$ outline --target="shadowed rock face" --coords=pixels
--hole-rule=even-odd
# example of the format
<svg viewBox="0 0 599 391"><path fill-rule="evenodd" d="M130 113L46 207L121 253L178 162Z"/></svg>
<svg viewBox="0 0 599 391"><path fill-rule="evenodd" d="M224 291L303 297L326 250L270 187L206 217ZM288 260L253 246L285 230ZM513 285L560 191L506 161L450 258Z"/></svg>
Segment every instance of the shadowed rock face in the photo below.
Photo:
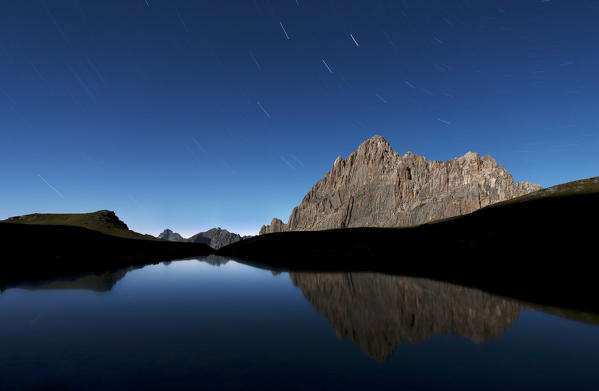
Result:
<svg viewBox="0 0 599 391"><path fill-rule="evenodd" d="M489 339L498 339L517 319L522 308L519 304L477 290L429 280L369 273L289 273L294 285L301 289L305 297L317 311L327 319L340 338L347 337L361 348L366 355L378 361L386 361L400 344L406 341L413 343L425 341L435 334L451 334L466 338L476 343L481 343Z"/></svg>
<svg viewBox="0 0 599 391"><path fill-rule="evenodd" d="M375 136L363 143L345 159L338 157L330 170L306 195L299 206L294 208L287 224L278 219L273 219L272 224L261 227L260 234L285 231L330 229L335 228L373 226L382 227L393 227L417 225L440 219L466 214L491 204L520 196L540 189L540 185L533 185L527 182L515 183L511 175L490 156L481 157L476 153L468 152L464 156L443 162L439 161L428 161L423 157L409 152L402 156L392 150L387 141L380 136Z"/></svg>

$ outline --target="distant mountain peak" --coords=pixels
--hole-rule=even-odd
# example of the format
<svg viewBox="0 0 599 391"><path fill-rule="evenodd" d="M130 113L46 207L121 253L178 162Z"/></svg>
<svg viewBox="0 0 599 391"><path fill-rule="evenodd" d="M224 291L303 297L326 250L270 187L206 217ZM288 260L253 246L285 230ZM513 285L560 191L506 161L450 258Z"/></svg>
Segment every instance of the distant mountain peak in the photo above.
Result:
<svg viewBox="0 0 599 391"><path fill-rule="evenodd" d="M214 249L218 249L227 245L238 241L247 238L247 236L242 236L238 234L230 232L227 230L220 227L215 227L203 232L198 233L186 239L179 234L167 228L157 238L172 241L183 241L207 244Z"/></svg>
<svg viewBox="0 0 599 391"><path fill-rule="evenodd" d="M180 234L176 233L171 230L167 228L162 233L158 235L158 238L161 239L171 241L185 241L185 240Z"/></svg>

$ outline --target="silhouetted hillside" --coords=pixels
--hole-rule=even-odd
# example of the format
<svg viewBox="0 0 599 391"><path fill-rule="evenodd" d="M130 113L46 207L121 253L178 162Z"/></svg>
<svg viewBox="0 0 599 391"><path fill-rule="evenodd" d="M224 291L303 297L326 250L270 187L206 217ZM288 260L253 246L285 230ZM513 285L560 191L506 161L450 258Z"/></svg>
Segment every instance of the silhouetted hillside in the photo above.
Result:
<svg viewBox="0 0 599 391"><path fill-rule="evenodd" d="M89 272L102 272L135 265L142 265L156 262L210 254L214 251L209 246L198 243L174 242L147 238L143 235L127 230L124 224L99 231L77 226L74 222L89 222L89 216L97 216L98 213L79 215L28 215L41 217L19 219L16 223L10 219L0 223L0 235L3 239L0 281L0 286L17 281L32 281ZM61 216L65 216L66 225L54 225L41 223L49 221L56 223L62 222ZM107 228L105 223L99 222L99 227ZM116 233L118 235L108 234L104 232ZM139 238L130 238L138 235Z"/></svg>
<svg viewBox="0 0 599 391"><path fill-rule="evenodd" d="M265 234L224 247L217 253L292 270L350 270L376 271L438 279L544 304L599 311L599 304L596 300L595 276L591 273L595 263L596 223L599 219L599 177L569 183L484 208L468 215L410 228L354 228L319 231L302 231Z"/></svg>

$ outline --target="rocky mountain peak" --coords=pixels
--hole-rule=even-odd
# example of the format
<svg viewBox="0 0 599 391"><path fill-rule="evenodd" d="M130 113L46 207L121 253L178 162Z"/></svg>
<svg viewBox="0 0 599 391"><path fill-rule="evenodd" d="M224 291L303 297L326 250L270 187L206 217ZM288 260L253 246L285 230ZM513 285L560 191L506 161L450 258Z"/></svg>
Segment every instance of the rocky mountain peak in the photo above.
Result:
<svg viewBox="0 0 599 391"><path fill-rule="evenodd" d="M435 160L429 162L425 157L409 152L400 157L383 137L377 135L365 141L345 159L338 157L329 171L305 196L300 205L293 210L287 224L274 217L270 225L261 227L260 234L292 230L315 230L347 227L370 226L391 227L416 225L472 212L488 205L539 190L540 186L525 182L515 183L511 175L490 156L481 157L477 152L468 152L462 156L444 162Z"/></svg>
<svg viewBox="0 0 599 391"><path fill-rule="evenodd" d="M467 153L463 155L460 159L462 159L468 161L474 161L479 159L480 157L480 155L476 152L468 151Z"/></svg>
<svg viewBox="0 0 599 391"><path fill-rule="evenodd" d="M159 239L167 240L172 241L183 241L185 240L180 234L176 233L171 230L167 228L160 234L158 236Z"/></svg>
<svg viewBox="0 0 599 391"><path fill-rule="evenodd" d="M392 150L390 144L382 136L378 135L374 135L374 136L366 140L360 144L356 152L360 153L377 152L388 152Z"/></svg>
<svg viewBox="0 0 599 391"><path fill-rule="evenodd" d="M219 227L215 227L207 231L198 233L186 239L179 234L167 228L157 238L172 241L180 241L200 243L206 244L215 249L218 249L234 242L247 238L247 236L240 236L239 234L233 233Z"/></svg>
<svg viewBox="0 0 599 391"><path fill-rule="evenodd" d="M281 232L285 230L285 226L286 226L283 222L283 221L277 218L273 218L270 224L268 225L263 225L258 233L261 234L276 232Z"/></svg>
<svg viewBox="0 0 599 391"><path fill-rule="evenodd" d="M358 149L350 154L347 161L356 162L364 162L383 163L388 162L389 158L399 157L393 150L388 142L383 137L376 135L359 145Z"/></svg>

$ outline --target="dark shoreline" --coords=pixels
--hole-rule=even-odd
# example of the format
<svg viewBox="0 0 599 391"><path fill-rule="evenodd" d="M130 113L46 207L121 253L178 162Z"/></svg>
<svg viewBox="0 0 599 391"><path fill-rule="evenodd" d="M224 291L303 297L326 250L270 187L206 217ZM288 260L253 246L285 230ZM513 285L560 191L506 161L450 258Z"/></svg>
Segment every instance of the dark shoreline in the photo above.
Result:
<svg viewBox="0 0 599 391"><path fill-rule="evenodd" d="M0 226L0 237L2 237L2 255L0 265L0 287L23 281L32 281L71 276L88 273L111 271L130 266L137 266L190 257L208 255L214 253L213 249L206 245L198 243L172 242L160 240L151 240L122 238L75 226L14 224L2 222Z"/></svg>
<svg viewBox="0 0 599 391"><path fill-rule="evenodd" d="M543 305L589 311L599 313L599 290L593 270L597 259L596 242L599 217L599 193L590 193L526 200L485 208L468 215L411 228L351 228L321 231L302 231L267 234L234 243L219 250L216 254L230 257L271 269L302 271L367 271L426 278L475 288L500 295Z"/></svg>
<svg viewBox="0 0 599 391"><path fill-rule="evenodd" d="M599 192L521 200L492 206L464 216L410 228L350 228L322 231L299 231L261 235L237 242L216 251L205 244L122 238L75 226L39 225L0 223L3 253L0 263L0 288L23 281L44 280L87 273L96 273L172 260L216 254L270 270L359 272L364 271L425 278L452 283L540 305L599 313L599 291L593 271L597 259L595 245L599 215Z"/></svg>

